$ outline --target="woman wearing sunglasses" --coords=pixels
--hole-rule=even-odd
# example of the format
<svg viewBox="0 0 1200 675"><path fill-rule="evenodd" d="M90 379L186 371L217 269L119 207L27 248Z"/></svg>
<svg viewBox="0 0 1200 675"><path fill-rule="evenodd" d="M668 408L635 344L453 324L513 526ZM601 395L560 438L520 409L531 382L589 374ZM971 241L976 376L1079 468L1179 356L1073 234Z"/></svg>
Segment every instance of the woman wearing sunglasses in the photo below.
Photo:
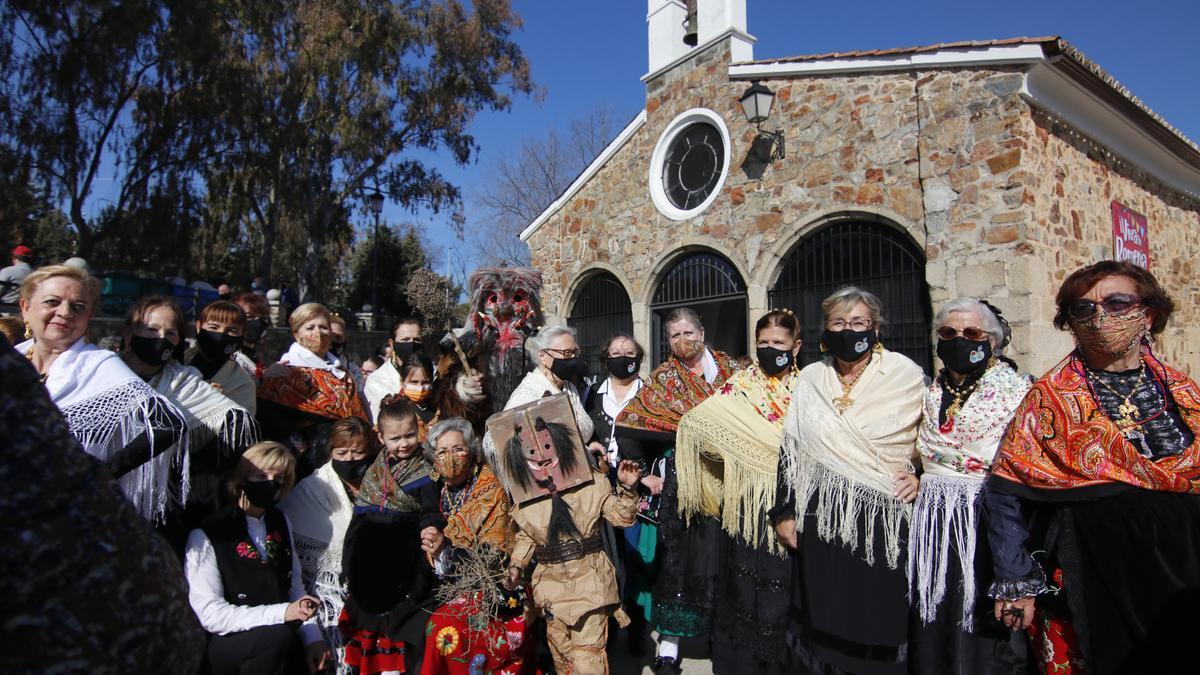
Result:
<svg viewBox="0 0 1200 675"><path fill-rule="evenodd" d="M1158 360L1152 350L1153 336L1162 332L1175 306L1151 272L1125 262L1103 261L1070 274L1058 292L1055 325L1074 334L1076 349L1035 383L1016 412L987 480L984 497L991 515L989 537L995 561L994 614L1012 629L1030 628L1047 672L1065 673L1086 663L1088 672L1194 672L1194 641L1200 627L1195 601L1200 594L1200 452L1195 433L1200 427L1200 391L1189 377Z"/></svg>
<svg viewBox="0 0 1200 675"><path fill-rule="evenodd" d="M992 602L986 595L990 580L991 558L986 539L976 534L987 527L980 496L987 473L1009 421L1031 386L1031 379L1018 373L1015 362L1002 355L1011 338L1011 329L996 307L975 298L959 298L942 305L936 317L936 353L944 366L925 394L917 441L923 472L911 522L908 565L909 594L915 613L910 662L913 672L1025 673L1027 652L1024 636L1011 632L992 616Z"/></svg>

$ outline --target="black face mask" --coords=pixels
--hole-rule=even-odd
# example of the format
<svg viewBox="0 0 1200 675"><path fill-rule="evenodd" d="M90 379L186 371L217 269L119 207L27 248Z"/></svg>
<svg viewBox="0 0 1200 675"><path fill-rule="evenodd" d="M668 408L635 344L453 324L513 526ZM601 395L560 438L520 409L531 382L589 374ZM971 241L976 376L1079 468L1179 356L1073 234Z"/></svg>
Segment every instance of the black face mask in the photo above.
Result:
<svg viewBox="0 0 1200 675"><path fill-rule="evenodd" d="M414 353L421 351L421 342L418 341L414 342L393 342L393 357L397 364L403 364L406 359Z"/></svg>
<svg viewBox="0 0 1200 675"><path fill-rule="evenodd" d="M130 339L130 347L134 355L145 364L152 366L159 366L168 362L172 357L176 348L175 344L164 338L157 337L153 338L132 335Z"/></svg>
<svg viewBox="0 0 1200 675"><path fill-rule="evenodd" d="M328 352L336 357L340 357L345 347L345 342L331 342Z"/></svg>
<svg viewBox="0 0 1200 675"><path fill-rule="evenodd" d="M269 508L275 505L278 500L278 495L281 485L277 480L271 480L246 482L243 486L243 492L251 505L263 509Z"/></svg>
<svg viewBox="0 0 1200 675"><path fill-rule="evenodd" d="M245 343L252 344L256 344L264 334L267 328L267 322L260 318L248 319L243 330L243 339Z"/></svg>
<svg viewBox="0 0 1200 675"><path fill-rule="evenodd" d="M878 342L878 338L874 330L856 331L848 329L836 332L826 329L821 340L829 353L844 362L855 362L869 353Z"/></svg>
<svg viewBox="0 0 1200 675"><path fill-rule="evenodd" d="M224 361L241 348L243 337L207 330L200 330L197 334L196 341L198 349L208 360L216 362Z"/></svg>
<svg viewBox="0 0 1200 675"><path fill-rule="evenodd" d="M618 379L626 379L636 376L640 367L641 362L639 358L628 356L621 356L617 357L609 357L605 360L607 369L612 376Z"/></svg>
<svg viewBox="0 0 1200 675"><path fill-rule="evenodd" d="M332 468L343 481L356 485L360 483L373 462L372 459L367 458L356 460L341 460L331 459Z"/></svg>
<svg viewBox="0 0 1200 675"><path fill-rule="evenodd" d="M778 375L793 366L794 360L794 354L790 351L782 350L767 346L769 347L758 347L756 353L759 365L762 371L770 376Z"/></svg>
<svg viewBox="0 0 1200 675"><path fill-rule="evenodd" d="M580 373L582 362L577 356L576 358L565 359L554 358L550 370L555 376L564 381L573 381L576 375Z"/></svg>
<svg viewBox="0 0 1200 675"><path fill-rule="evenodd" d="M962 375L969 374L986 366L992 354L992 347L989 340L977 341L971 341L959 335L950 340L938 340L936 350L938 356L949 370Z"/></svg>

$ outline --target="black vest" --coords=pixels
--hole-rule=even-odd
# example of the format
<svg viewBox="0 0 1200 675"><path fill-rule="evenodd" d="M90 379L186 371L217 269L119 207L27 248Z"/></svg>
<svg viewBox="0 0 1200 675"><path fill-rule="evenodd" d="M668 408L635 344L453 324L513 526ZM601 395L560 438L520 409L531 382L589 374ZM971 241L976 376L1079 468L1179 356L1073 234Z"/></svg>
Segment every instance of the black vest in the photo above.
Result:
<svg viewBox="0 0 1200 675"><path fill-rule="evenodd" d="M244 510L232 507L220 512L205 522L202 528L212 544L222 581L224 597L231 604L242 606L257 606L287 602L292 570L292 552L290 546L290 534L283 513L275 508L267 509L264 518L268 542L268 559L264 560L249 537Z"/></svg>

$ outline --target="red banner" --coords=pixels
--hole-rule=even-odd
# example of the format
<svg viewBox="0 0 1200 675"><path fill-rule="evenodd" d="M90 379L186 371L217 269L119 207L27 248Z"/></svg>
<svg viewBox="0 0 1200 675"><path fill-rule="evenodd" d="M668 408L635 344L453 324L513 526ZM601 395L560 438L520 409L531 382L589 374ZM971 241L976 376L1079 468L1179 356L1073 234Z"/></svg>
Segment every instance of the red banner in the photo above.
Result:
<svg viewBox="0 0 1200 675"><path fill-rule="evenodd" d="M1116 201L1111 202L1112 213L1114 250L1114 259L1120 261L1127 261L1148 269L1149 261L1148 222L1145 216L1127 207Z"/></svg>

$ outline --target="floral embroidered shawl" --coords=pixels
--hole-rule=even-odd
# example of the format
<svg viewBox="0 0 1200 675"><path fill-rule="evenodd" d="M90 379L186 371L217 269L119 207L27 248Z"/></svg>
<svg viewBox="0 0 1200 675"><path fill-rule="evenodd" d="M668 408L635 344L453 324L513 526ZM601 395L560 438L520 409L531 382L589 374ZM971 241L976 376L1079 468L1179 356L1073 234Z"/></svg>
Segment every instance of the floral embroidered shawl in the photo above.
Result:
<svg viewBox="0 0 1200 675"><path fill-rule="evenodd" d="M417 490L434 480L432 466L419 450L412 456L389 463L387 450L383 450L378 455L366 473L360 486L355 503L355 507L368 507L380 510L404 513L420 512L421 507L420 499L416 495Z"/></svg>
<svg viewBox="0 0 1200 675"><path fill-rule="evenodd" d="M448 509L447 488L442 486L441 512L447 522L444 533L454 547L461 548L473 548L480 544L486 544L506 553L511 553L515 531L509 513L510 505L507 497L496 476L488 466L482 465L463 504L457 509Z"/></svg>
<svg viewBox="0 0 1200 675"><path fill-rule="evenodd" d="M338 379L331 371L276 363L263 372L262 381L258 388L258 397L311 415L334 420L352 416L370 420L356 384L351 376L347 374Z"/></svg>
<svg viewBox="0 0 1200 675"><path fill-rule="evenodd" d="M730 376L740 368L737 362L722 352L710 350L718 369L718 374L713 383L709 384L702 375L694 374L674 354L653 371L634 399L629 402L615 421L616 425L634 429L670 433L675 433L683 415L720 388Z"/></svg>
<svg viewBox="0 0 1200 675"><path fill-rule="evenodd" d="M775 498L778 462L784 422L796 376L795 370L776 378L767 377L755 364L746 369L733 374L715 394L703 401L681 418L676 439L676 465L679 483L679 509L686 516L699 512L720 517L725 529L757 547L767 539L778 553L777 539L771 537L766 515Z"/></svg>
<svg viewBox="0 0 1200 675"><path fill-rule="evenodd" d="M1069 356L1036 382L1019 407L1001 445L989 482L995 488L1036 500L1072 499L1102 496L1129 486L1152 490L1200 494L1200 391L1195 382L1182 373L1159 362L1148 354L1143 354L1143 360L1173 397L1184 422L1197 435L1192 445L1178 455L1153 460L1142 455L1121 433L1118 427L1100 408L1089 388L1082 363L1075 355Z"/></svg>

